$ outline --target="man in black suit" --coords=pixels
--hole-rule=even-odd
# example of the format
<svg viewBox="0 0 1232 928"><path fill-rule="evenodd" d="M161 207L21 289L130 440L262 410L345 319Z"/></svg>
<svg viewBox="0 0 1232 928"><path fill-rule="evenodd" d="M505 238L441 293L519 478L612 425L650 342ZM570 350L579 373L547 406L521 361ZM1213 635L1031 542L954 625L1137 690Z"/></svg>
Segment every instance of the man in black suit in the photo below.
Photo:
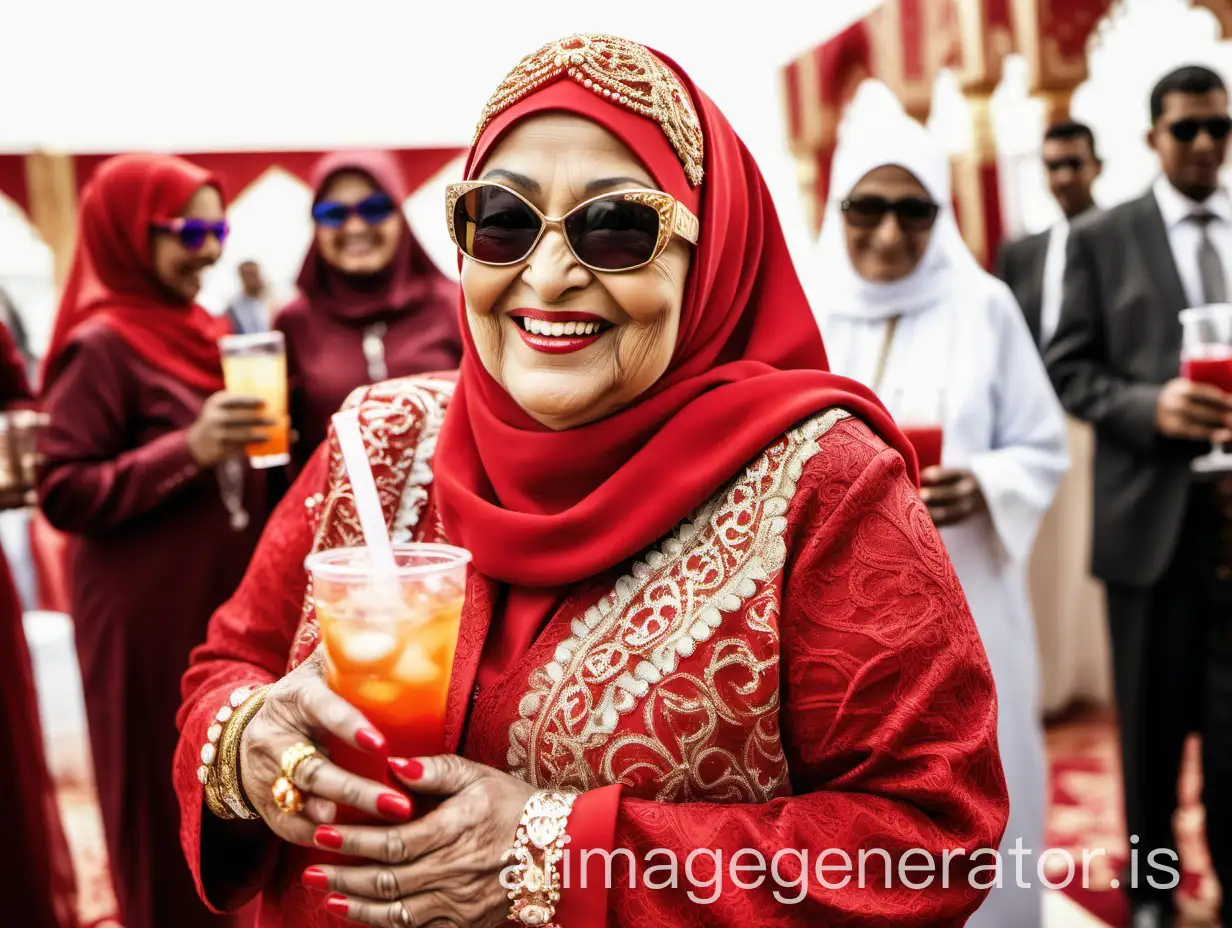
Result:
<svg viewBox="0 0 1232 928"><path fill-rule="evenodd" d="M998 254L996 273L1013 291L1037 344L1044 349L1055 330L1059 318L1067 236L1070 222L1095 207L1091 189L1102 168L1091 128L1080 123L1067 121L1053 124L1045 133L1041 152L1051 192L1062 211L1064 217L1049 229L1005 244Z"/></svg>
<svg viewBox="0 0 1232 928"><path fill-rule="evenodd" d="M1061 319L1045 359L1063 405L1095 429L1093 573L1105 582L1119 712L1127 823L1138 866L1126 876L1136 925L1171 925L1175 839L1172 827L1183 742L1191 730L1203 733L1206 833L1214 868L1224 887L1223 924L1232 926L1232 555L1232 509L1221 483L1195 479L1190 460L1209 449L1211 441L1232 441L1232 395L1179 377L1181 334L1178 313L1187 306L1227 301L1232 272L1232 200L1218 180L1232 128L1225 85L1206 68L1186 67L1165 76L1151 94L1150 142L1163 172L1145 196L1074 222L1069 238Z"/></svg>

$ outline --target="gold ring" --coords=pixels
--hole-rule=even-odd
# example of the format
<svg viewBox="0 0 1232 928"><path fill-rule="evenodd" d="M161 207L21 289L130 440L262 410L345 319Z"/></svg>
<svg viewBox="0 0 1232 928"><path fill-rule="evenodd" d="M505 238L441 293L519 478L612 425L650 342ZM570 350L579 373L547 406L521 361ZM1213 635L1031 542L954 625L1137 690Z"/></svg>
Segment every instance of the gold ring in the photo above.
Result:
<svg viewBox="0 0 1232 928"><path fill-rule="evenodd" d="M317 753L317 749L313 745L301 741L287 748L282 754L280 760L280 770L282 777L293 783L296 770L303 761Z"/></svg>
<svg viewBox="0 0 1232 928"><path fill-rule="evenodd" d="M290 814L297 814L303 810L303 800L299 789L286 777L280 776L273 785L272 793L275 804L282 812Z"/></svg>

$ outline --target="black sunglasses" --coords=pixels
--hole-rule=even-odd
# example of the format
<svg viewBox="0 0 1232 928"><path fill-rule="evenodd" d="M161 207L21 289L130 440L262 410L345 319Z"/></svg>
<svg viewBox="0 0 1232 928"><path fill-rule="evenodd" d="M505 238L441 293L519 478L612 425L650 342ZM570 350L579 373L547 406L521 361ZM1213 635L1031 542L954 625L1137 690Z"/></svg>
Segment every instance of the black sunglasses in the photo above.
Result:
<svg viewBox="0 0 1232 928"><path fill-rule="evenodd" d="M396 206L392 198L382 192L377 192L354 204L350 204L332 201L324 201L314 204L312 208L312 218L317 225L333 228L341 227L353 214L370 226L382 222L395 212Z"/></svg>
<svg viewBox="0 0 1232 928"><path fill-rule="evenodd" d="M1045 160L1044 164L1048 173L1056 173L1066 169L1076 172L1080 171L1087 163L1085 159L1077 156L1067 157Z"/></svg>
<svg viewBox="0 0 1232 928"><path fill-rule="evenodd" d="M1197 137L1200 132L1205 131L1213 141L1221 141L1227 137L1232 129L1232 118L1225 116L1216 116L1204 119L1186 118L1178 120L1168 125L1167 129L1175 140L1184 144L1192 143Z"/></svg>
<svg viewBox="0 0 1232 928"><path fill-rule="evenodd" d="M901 230L905 232L921 232L931 229L941 208L933 201L915 197L910 197L892 201L880 196L863 196L843 200L839 206L849 225L861 229L874 229L881 225L888 214L893 214Z"/></svg>
<svg viewBox="0 0 1232 928"><path fill-rule="evenodd" d="M226 220L213 221L191 218L178 218L167 222L151 223L150 228L156 232L175 236L186 249L195 251L203 247L208 236L213 235L222 246L229 233L229 225Z"/></svg>

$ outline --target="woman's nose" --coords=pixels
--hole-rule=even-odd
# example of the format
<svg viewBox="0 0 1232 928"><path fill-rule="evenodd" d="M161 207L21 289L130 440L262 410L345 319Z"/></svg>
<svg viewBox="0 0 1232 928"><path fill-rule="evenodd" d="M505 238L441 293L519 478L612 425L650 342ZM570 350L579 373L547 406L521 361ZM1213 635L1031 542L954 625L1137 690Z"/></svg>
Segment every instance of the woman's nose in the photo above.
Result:
<svg viewBox="0 0 1232 928"><path fill-rule="evenodd" d="M590 272L577 262L559 229L549 228L528 258L521 278L546 302L558 302L569 290L586 286L590 279Z"/></svg>
<svg viewBox="0 0 1232 928"><path fill-rule="evenodd" d="M880 246L888 248L895 247L901 243L903 239L902 229L895 213L888 211L875 232L875 240Z"/></svg>

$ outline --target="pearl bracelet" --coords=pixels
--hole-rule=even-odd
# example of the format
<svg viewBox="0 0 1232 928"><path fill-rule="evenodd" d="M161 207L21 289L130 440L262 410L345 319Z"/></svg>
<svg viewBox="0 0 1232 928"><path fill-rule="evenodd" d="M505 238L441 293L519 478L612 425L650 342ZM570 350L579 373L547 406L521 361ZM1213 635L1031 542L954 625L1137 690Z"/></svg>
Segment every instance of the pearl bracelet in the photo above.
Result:
<svg viewBox="0 0 1232 928"><path fill-rule="evenodd" d="M577 794L548 791L538 791L526 803L510 855L516 862L517 881L508 894L512 904L508 919L522 925L540 928L560 928L553 922L561 888L557 865L563 857L565 844L569 841L566 827ZM535 861L538 855L542 855L542 863Z"/></svg>
<svg viewBox="0 0 1232 928"><path fill-rule="evenodd" d="M259 816L243 796L238 779L238 743L243 730L264 701L268 686L245 686L234 690L230 695L227 703L220 708L207 732L207 742L202 746L197 774L204 789L205 801L211 812L221 819L252 819Z"/></svg>

